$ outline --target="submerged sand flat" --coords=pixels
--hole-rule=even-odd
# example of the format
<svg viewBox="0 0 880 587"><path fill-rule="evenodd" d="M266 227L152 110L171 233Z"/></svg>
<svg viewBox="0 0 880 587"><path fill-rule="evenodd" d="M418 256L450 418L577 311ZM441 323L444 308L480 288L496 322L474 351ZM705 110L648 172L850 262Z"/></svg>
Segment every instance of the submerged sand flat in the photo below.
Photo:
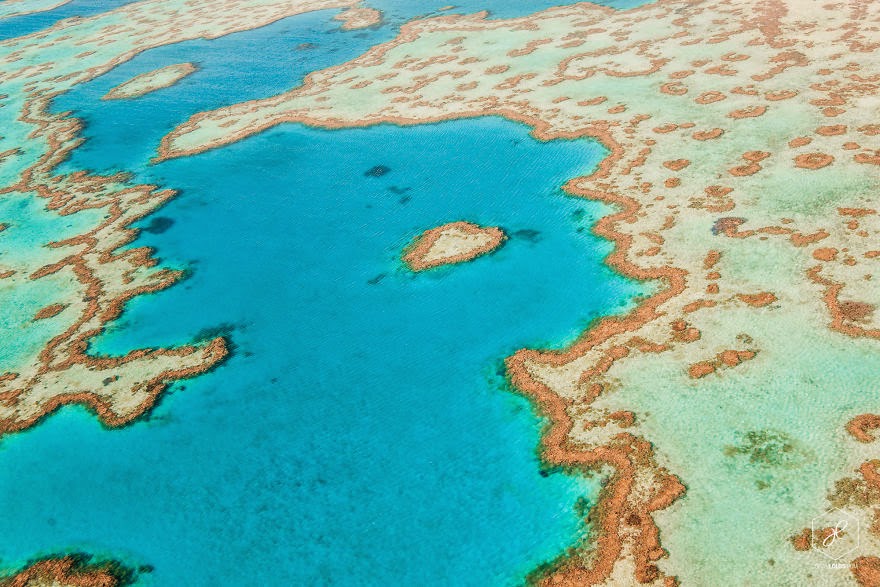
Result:
<svg viewBox="0 0 880 587"><path fill-rule="evenodd" d="M191 62L171 65L141 74L111 89L103 98L107 100L135 98L172 85L196 71L197 67Z"/></svg>
<svg viewBox="0 0 880 587"><path fill-rule="evenodd" d="M527 18L493 22L480 15L436 18L406 25L398 38L346 64L310 75L305 86L281 95L197 115L163 139L160 157L181 156L226 144L288 120L331 128L383 123L414 124L461 117L499 115L528 123L540 138L597 137L613 152L596 173L569 181L568 192L617 204L619 212L600 221L597 230L618 245L608 262L629 276L659 280L659 292L626 317L599 322L565 353L523 350L507 361L515 384L540 402L556 423L544 440L544 457L563 464L612 467L616 472L599 509L595 546L547 571L547 584L656 584L733 585L878 584L873 508L880 500L877 453L868 431L879 419L850 420L861 413L880 411L877 280L880 177L879 4L870 2L754 1L661 2L622 12L587 4L552 9ZM837 505L860 526L861 541L845 554L816 552L810 528L815 517L819 539L832 524L821 516Z"/></svg>
<svg viewBox="0 0 880 587"><path fill-rule="evenodd" d="M70 2L72 0L5 0L0 5L0 18L8 18L20 16L52 10L60 7Z"/></svg>
<svg viewBox="0 0 880 587"><path fill-rule="evenodd" d="M382 16L380 11L370 8L354 6L345 10L333 18L342 22L342 28L345 30L355 30L375 26L381 22Z"/></svg>

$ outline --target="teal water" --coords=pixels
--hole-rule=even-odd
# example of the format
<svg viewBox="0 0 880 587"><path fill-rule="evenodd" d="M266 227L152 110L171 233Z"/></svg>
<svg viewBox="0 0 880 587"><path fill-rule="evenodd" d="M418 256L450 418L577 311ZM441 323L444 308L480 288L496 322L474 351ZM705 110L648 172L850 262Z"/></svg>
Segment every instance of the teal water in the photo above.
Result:
<svg viewBox="0 0 880 587"><path fill-rule="evenodd" d="M218 370L172 387L149 417L121 430L107 431L83 409L67 408L32 430L0 443L0 568L12 569L35 555L80 550L154 568L140 578L147 585L449 585L518 584L527 572L572 544L585 529L574 510L577 498L595 499L600 482L542 469L535 454L541 423L525 400L505 389L501 361L519 347L559 347L572 340L593 318L625 308L643 289L615 275L601 263L611 246L588 232L605 207L566 196L559 189L566 179L592 170L606 152L593 141L535 141L523 125L491 118L406 128L388 126L332 132L288 124L222 149L154 166L146 164L163 132L200 109L285 90L309 70L351 58L389 32L386 28L342 34L326 12L283 21L256 31L150 51L58 100L58 110L72 109L87 122L86 143L63 168L127 169L142 180L180 189L179 197L140 224L144 230L136 244L154 246L165 265L190 269L189 279L165 291L136 299L91 350L97 353L123 353L132 348L179 344L224 333L236 351ZM461 218L504 228L512 237L500 250L473 262L416 275L400 266L399 252L419 231ZM132 101L102 102L98 99L108 88L137 73L197 57L201 70L178 85ZM389 168L380 178L366 172L378 165Z"/></svg>
<svg viewBox="0 0 880 587"><path fill-rule="evenodd" d="M108 433L82 411L69 410L29 432L5 441L0 456L0 554L7 561L59 549L97 551L153 565L156 585L265 584L512 584L537 563L560 552L581 530L573 505L579 495L595 498L596 486L557 473L543 478L534 452L540 425L524 400L503 390L499 361L520 346L545 346L570 340L590 319L625 302L637 291L599 263L609 248L584 230L599 212L598 206L564 196L557 188L566 177L589 171L603 151L584 141L539 144L517 123L485 119L405 129L391 127L329 132L291 125L189 160L175 160L143 173L141 179L160 179L182 189L182 195L147 221L140 243L155 246L169 263L193 268L193 276L173 289L134 301L121 321L94 345L94 352L123 352L135 346L173 344L208 335L221 326L237 347L232 359L211 374L177 386L146 422ZM503 227L514 236L497 254L462 265L415 276L399 267L398 252L414 234L439 222L462 218ZM377 164L392 169L380 179L363 175Z"/></svg>
<svg viewBox="0 0 880 587"><path fill-rule="evenodd" d="M72 0L66 4L51 10L18 16L0 19L0 40L8 39L33 33L49 27L64 19L76 17L85 18L131 3L137 0Z"/></svg>

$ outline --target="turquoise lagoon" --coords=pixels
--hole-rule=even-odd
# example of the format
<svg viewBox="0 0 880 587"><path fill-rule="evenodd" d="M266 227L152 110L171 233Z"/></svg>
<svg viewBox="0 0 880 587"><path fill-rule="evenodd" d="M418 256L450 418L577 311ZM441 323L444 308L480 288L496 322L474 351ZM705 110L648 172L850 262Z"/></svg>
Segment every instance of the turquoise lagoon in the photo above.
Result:
<svg viewBox="0 0 880 587"><path fill-rule="evenodd" d="M142 585L517 584L533 567L559 554L585 531L574 503L595 500L601 482L543 469L535 452L542 423L525 400L505 387L502 360L520 347L562 347L600 315L624 310L645 288L616 275L601 263L612 247L588 231L606 207L562 194L564 180L591 171L606 152L591 140L538 142L519 123L487 118L405 128L392 126L330 131L288 124L216 151L149 166L160 135L196 111L288 89L308 71L348 59L393 33L393 26L343 34L325 12L287 19L260 30L153 50L58 99L57 110L73 110L87 122L86 142L63 169L129 170L137 180L180 189L180 196L145 220L137 244L155 247L165 265L188 269L188 279L165 291L136 299L91 350L96 353L123 353L132 348L180 344L224 333L235 346L232 357L212 373L173 385L151 415L126 428L109 432L82 408L65 408L34 429L1 441L0 453L0 568L12 569L34 556L79 550L153 569L140 575ZM419 231L460 219L503 227L512 237L498 252L466 264L414 275L399 264L400 251ZM118 82L161 65L197 59L201 71L175 86L133 101L101 102L98 97Z"/></svg>

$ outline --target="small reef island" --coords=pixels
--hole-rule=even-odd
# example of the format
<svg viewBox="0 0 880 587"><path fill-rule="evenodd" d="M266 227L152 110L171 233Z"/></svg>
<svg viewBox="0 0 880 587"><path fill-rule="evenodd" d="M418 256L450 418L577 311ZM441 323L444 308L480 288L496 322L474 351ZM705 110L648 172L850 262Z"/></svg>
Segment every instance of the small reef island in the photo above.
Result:
<svg viewBox="0 0 880 587"><path fill-rule="evenodd" d="M343 30L350 31L371 27L380 24L382 19L382 14L380 11L370 8L354 6L343 11L334 17L334 19L343 23L341 27Z"/></svg>
<svg viewBox="0 0 880 587"><path fill-rule="evenodd" d="M422 233L411 246L406 249L403 258L404 262L414 271L422 271L443 265L455 264L468 261L497 249L508 238L499 227L483 227L466 221L458 221L445 224Z"/></svg>
<svg viewBox="0 0 880 587"><path fill-rule="evenodd" d="M170 86L198 70L194 63L181 63L171 65L141 74L111 89L102 99L106 100L133 99Z"/></svg>
<svg viewBox="0 0 880 587"><path fill-rule="evenodd" d="M93 563L88 555L69 555L61 558L53 558L45 559L35 562L14 576L4 579L0 579L0 587L119 587L130 584L134 576L132 572L115 562L109 562L98 564Z"/></svg>

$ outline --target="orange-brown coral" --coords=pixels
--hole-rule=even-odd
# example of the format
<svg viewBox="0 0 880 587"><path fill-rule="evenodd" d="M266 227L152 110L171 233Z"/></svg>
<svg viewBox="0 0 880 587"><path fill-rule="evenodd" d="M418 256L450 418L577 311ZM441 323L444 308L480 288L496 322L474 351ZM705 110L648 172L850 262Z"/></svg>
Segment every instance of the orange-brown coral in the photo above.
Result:
<svg viewBox="0 0 880 587"><path fill-rule="evenodd" d="M128 583L132 573L117 563L89 564L88 557L77 555L69 555L61 558L47 559L33 563L25 569L13 576L0 580L0 587L33 587L47 585L55 587L120 587Z"/></svg>
<svg viewBox="0 0 880 587"><path fill-rule="evenodd" d="M423 232L406 251L403 257L404 262L414 271L423 271L437 266L465 262L494 250L504 242L506 236L502 230L496 227L481 227L472 223L460 221L443 225ZM444 247L444 241L448 239L456 241ZM437 251L441 246L443 250Z"/></svg>
<svg viewBox="0 0 880 587"><path fill-rule="evenodd" d="M852 436L861 442L866 443L874 442L875 438L870 432L880 427L880 415L872 414L862 414L851 419L847 424L846 429Z"/></svg>

